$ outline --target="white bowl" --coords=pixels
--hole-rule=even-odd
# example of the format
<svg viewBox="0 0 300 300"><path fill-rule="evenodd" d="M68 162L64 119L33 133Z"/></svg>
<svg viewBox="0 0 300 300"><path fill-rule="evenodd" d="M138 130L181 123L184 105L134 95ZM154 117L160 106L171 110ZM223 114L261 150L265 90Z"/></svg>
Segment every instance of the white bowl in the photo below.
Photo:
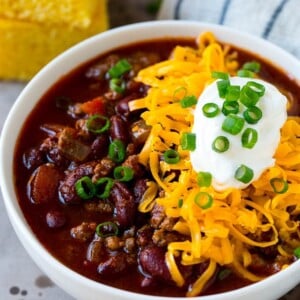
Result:
<svg viewBox="0 0 300 300"><path fill-rule="evenodd" d="M11 222L18 236L24 247L35 262L56 284L77 299L92 300L101 299L110 300L114 299L141 300L147 299L158 300L166 300L168 297L146 296L113 288L88 279L69 269L49 254L36 237L27 223L19 206L14 187L13 172L13 157L16 141L22 126L29 113L48 89L64 75L68 73L77 66L113 48L133 42L164 37L195 37L204 31L212 31L218 40L226 42L247 50L267 59L283 69L295 78L300 80L300 62L295 58L283 50L263 40L241 32L221 26L187 21L155 21L126 26L107 31L80 43L56 58L38 73L26 87L20 95L9 113L2 132L0 148L0 181L5 205ZM216 295L198 297L202 300L230 300L241 299L245 300L260 299L277 299L294 287L300 282L300 260L284 270L262 281L240 289Z"/></svg>

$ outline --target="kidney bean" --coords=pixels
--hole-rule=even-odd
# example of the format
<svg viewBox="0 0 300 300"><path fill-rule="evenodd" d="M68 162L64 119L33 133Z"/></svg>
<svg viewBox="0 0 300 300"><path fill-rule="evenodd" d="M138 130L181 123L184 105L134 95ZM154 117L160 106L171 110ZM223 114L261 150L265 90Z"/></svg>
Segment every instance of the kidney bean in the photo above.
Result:
<svg viewBox="0 0 300 300"><path fill-rule="evenodd" d="M129 138L127 124L120 116L116 115L115 115L110 118L111 124L110 131L110 135L113 141L115 139L121 140L124 144L127 144Z"/></svg>
<svg viewBox="0 0 300 300"><path fill-rule="evenodd" d="M75 190L75 184L77 180L84 176L89 176L93 175L93 171L95 166L96 166L97 162L93 161L92 162L86 163L80 165L70 172L60 184L59 189L59 197L61 202L65 204L75 204L80 202L81 201Z"/></svg>
<svg viewBox="0 0 300 300"><path fill-rule="evenodd" d="M120 252L113 256L109 257L106 261L100 263L98 266L97 270L99 274L105 276L110 277L117 274L121 273L125 270L128 265L126 254L122 252Z"/></svg>
<svg viewBox="0 0 300 300"><path fill-rule="evenodd" d="M168 268L165 261L165 248L158 247L153 245L150 245L141 250L139 254L139 260L142 268L145 273L150 275L155 278L157 278L161 280L171 282L172 278Z"/></svg>
<svg viewBox="0 0 300 300"><path fill-rule="evenodd" d="M115 112L122 117L128 118L127 117L129 116L130 112L128 104L129 102L130 101L138 97L137 94L134 93L130 95L123 98L124 99L119 100L115 107Z"/></svg>
<svg viewBox="0 0 300 300"><path fill-rule="evenodd" d="M136 210L136 207L133 195L132 194L126 186L125 184L119 182L115 182L113 187L111 191L111 196L115 206L115 215L116 219L120 226L125 228L131 226L134 222Z"/></svg>
<svg viewBox="0 0 300 300"><path fill-rule="evenodd" d="M63 175L59 169L52 164L44 164L39 166L36 170L32 175L28 183L28 195L31 201L36 204L45 203L52 201L57 199L57 189L60 181Z"/></svg>
<svg viewBox="0 0 300 300"><path fill-rule="evenodd" d="M33 148L28 151L24 153L23 158L23 163L26 168L30 170L31 169L32 171L35 167L36 168L45 162L45 159L44 154L41 150L34 148Z"/></svg>
<svg viewBox="0 0 300 300"><path fill-rule="evenodd" d="M144 179L139 179L135 182L133 190L135 199L135 201L138 205L142 199L143 196L148 187L147 185L147 181L149 180L142 178Z"/></svg>
<svg viewBox="0 0 300 300"><path fill-rule="evenodd" d="M50 210L46 215L46 222L48 226L48 227L53 228L59 228L64 226L66 222L66 218L64 213L60 211L56 210Z"/></svg>
<svg viewBox="0 0 300 300"><path fill-rule="evenodd" d="M91 146L91 155L93 160L100 159L106 155L109 141L107 136L103 134L102 134L98 136L97 136L93 142Z"/></svg>

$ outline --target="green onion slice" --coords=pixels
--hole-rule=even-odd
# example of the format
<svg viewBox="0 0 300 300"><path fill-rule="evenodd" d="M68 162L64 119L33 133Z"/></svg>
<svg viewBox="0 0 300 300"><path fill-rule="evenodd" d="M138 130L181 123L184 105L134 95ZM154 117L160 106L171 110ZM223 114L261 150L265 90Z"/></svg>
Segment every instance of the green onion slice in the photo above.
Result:
<svg viewBox="0 0 300 300"><path fill-rule="evenodd" d="M233 85L231 86L232 85L228 86L227 91L225 96L225 100L228 101L237 101L239 99L240 95L240 86L235 86Z"/></svg>
<svg viewBox="0 0 300 300"><path fill-rule="evenodd" d="M247 70L241 69L243 70L238 70L237 75L238 77L249 78L253 78L254 76L254 72Z"/></svg>
<svg viewBox="0 0 300 300"><path fill-rule="evenodd" d="M119 94L125 93L124 92L126 88L126 85L124 81L122 79L116 78L112 78L109 82L109 86L111 90L117 92Z"/></svg>
<svg viewBox="0 0 300 300"><path fill-rule="evenodd" d="M225 119L222 124L222 130L233 135L236 135L241 132L244 126L245 120L242 118L238 116L233 114L229 114Z"/></svg>
<svg viewBox="0 0 300 300"><path fill-rule="evenodd" d="M277 178L272 178L270 181L270 183L272 187L274 192L278 194L282 194L286 192L287 192L288 188L288 182L285 180L281 178L279 178L275 177Z"/></svg>
<svg viewBox="0 0 300 300"><path fill-rule="evenodd" d="M191 96L186 96L180 100L180 104L182 108L187 108L193 106L197 104L197 98L193 95L189 95Z"/></svg>
<svg viewBox="0 0 300 300"><path fill-rule="evenodd" d="M215 71L214 70L211 74L211 77L217 79L229 80L229 76L228 73L221 72Z"/></svg>
<svg viewBox="0 0 300 300"><path fill-rule="evenodd" d="M86 126L87 126L88 131L98 134L102 133L108 130L110 126L110 120L106 117L102 115L97 114L90 116L87 120Z"/></svg>
<svg viewBox="0 0 300 300"><path fill-rule="evenodd" d="M93 198L95 195L96 189L90 177L86 176L83 177L76 181L75 186L75 190L78 196L82 199L87 200Z"/></svg>
<svg viewBox="0 0 300 300"><path fill-rule="evenodd" d="M243 86L242 91L241 89L240 101L243 105L247 107L254 106L255 106L258 101L260 97L258 93L246 84L247 85Z"/></svg>
<svg viewBox="0 0 300 300"><path fill-rule="evenodd" d="M119 229L117 224L113 222L109 221L105 222L104 222L97 225L96 229L96 233L98 236L103 238L111 236L117 236L119 233Z"/></svg>
<svg viewBox="0 0 300 300"><path fill-rule="evenodd" d="M218 279L222 281L223 280L227 278L232 272L230 269L223 269L219 272L218 277Z"/></svg>
<svg viewBox="0 0 300 300"><path fill-rule="evenodd" d="M294 254L299 260L300 258L300 247L296 247L298 248L294 249Z"/></svg>
<svg viewBox="0 0 300 300"><path fill-rule="evenodd" d="M177 208L181 208L183 205L183 199L179 199L178 202L177 206L179 207Z"/></svg>
<svg viewBox="0 0 300 300"><path fill-rule="evenodd" d="M212 149L216 152L220 153L224 152L228 150L230 145L228 138L224 136L219 136L213 141L212 145Z"/></svg>
<svg viewBox="0 0 300 300"><path fill-rule="evenodd" d="M222 108L222 113L226 116L230 114L237 114L239 111L239 105L238 101L224 101Z"/></svg>
<svg viewBox="0 0 300 300"><path fill-rule="evenodd" d="M179 162L180 161L180 157L178 152L176 150L170 149L166 151L163 154L164 161L169 164L175 164Z"/></svg>
<svg viewBox="0 0 300 300"><path fill-rule="evenodd" d="M132 67L129 62L125 59L122 59L118 61L113 67L108 70L108 75L109 73L110 78L118 78L120 77L125 73L131 70Z"/></svg>
<svg viewBox="0 0 300 300"><path fill-rule="evenodd" d="M204 115L209 118L215 117L220 111L220 110L217 104L215 103L209 102L211 103L207 103L203 105L202 110Z"/></svg>
<svg viewBox="0 0 300 300"><path fill-rule="evenodd" d="M242 182L246 184L250 182L253 178L254 174L253 170L245 165L241 164L237 169L235 173L235 179Z"/></svg>
<svg viewBox="0 0 300 300"><path fill-rule="evenodd" d="M242 67L243 70L246 70L251 71L255 73L258 73L260 71L261 67L260 63L255 61L251 61L253 62L246 62Z"/></svg>
<svg viewBox="0 0 300 300"><path fill-rule="evenodd" d="M227 90L230 85L230 81L228 80L222 79L224 80L218 80L217 82L217 86L220 99L221 98L225 98L227 91Z"/></svg>
<svg viewBox="0 0 300 300"><path fill-rule="evenodd" d="M134 178L134 172L132 168L125 166L117 166L114 170L113 172L114 176L115 179L123 182L127 182Z"/></svg>
<svg viewBox="0 0 300 300"><path fill-rule="evenodd" d="M199 207L203 209L207 209L211 207L213 203L213 199L211 195L209 193L205 192L200 192L195 196L194 200L195 204Z"/></svg>
<svg viewBox="0 0 300 300"><path fill-rule="evenodd" d="M210 186L212 181L212 177L211 173L207 172L198 172L197 177L197 182L198 186L203 187L208 187Z"/></svg>
<svg viewBox="0 0 300 300"><path fill-rule="evenodd" d="M264 95L265 91L265 86L257 82L253 81L248 81L246 85L261 97Z"/></svg>
<svg viewBox="0 0 300 300"><path fill-rule="evenodd" d="M103 177L99 179L95 182L96 194L96 196L101 199L105 199L109 197L111 189L112 189L114 182L112 178L107 177Z"/></svg>
<svg viewBox="0 0 300 300"><path fill-rule="evenodd" d="M249 124L256 124L261 119L263 114L261 110L256 106L249 106L243 113L243 114L245 121Z"/></svg>
<svg viewBox="0 0 300 300"><path fill-rule="evenodd" d="M252 149L255 145L258 139L258 134L256 130L252 128L247 128L243 133L241 138L242 144L243 147L245 148Z"/></svg>
<svg viewBox="0 0 300 300"><path fill-rule="evenodd" d="M192 133L188 133L184 132L186 133L182 133L181 140L181 145L183 150L185 150L194 151L196 148L196 134Z"/></svg>
<svg viewBox="0 0 300 300"><path fill-rule="evenodd" d="M123 162L126 156L126 151L125 146L121 140L115 139L110 143L108 151L108 157L113 161L117 163L119 163Z"/></svg>

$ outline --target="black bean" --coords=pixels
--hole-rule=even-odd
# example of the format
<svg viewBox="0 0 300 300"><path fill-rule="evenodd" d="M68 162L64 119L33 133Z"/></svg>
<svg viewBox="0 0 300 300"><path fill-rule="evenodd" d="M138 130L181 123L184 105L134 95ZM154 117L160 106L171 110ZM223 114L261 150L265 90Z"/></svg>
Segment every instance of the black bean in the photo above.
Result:
<svg viewBox="0 0 300 300"><path fill-rule="evenodd" d="M51 210L53 211L49 211L46 215L46 219L47 225L51 228L59 228L64 226L66 222L66 218L64 213L60 211L56 210Z"/></svg>

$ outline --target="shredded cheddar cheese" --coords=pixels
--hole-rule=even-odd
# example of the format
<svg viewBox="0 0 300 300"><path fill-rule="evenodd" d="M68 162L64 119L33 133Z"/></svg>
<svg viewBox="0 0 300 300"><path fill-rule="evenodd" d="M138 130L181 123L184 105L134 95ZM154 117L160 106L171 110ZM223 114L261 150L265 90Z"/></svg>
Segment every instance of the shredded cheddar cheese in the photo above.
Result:
<svg viewBox="0 0 300 300"><path fill-rule="evenodd" d="M210 32L200 36L198 41L199 49L177 46L174 50L170 59L156 64L140 71L136 80L150 86L147 97L129 102L130 110L146 109L141 116L152 130L139 156L140 163L148 166L156 183L163 192L158 193L152 182L152 189L147 193L146 202L141 205L141 210L146 211L156 203L163 206L167 216L179 218L173 229L187 236L187 240L180 242L172 242L167 246L166 261L173 279L179 287L186 283L175 258L180 257L181 265L192 265L207 261L208 267L189 289L187 296L195 296L201 293L202 289L215 272L217 265L229 267L248 280L257 281L263 279L247 269L252 264L251 247L259 247L264 248L276 245L282 255L289 256L295 247L299 247L299 231L300 221L292 217L300 212L300 138L300 118L290 116L281 130L281 140L274 156L276 161L274 166L266 170L258 180L244 190L230 189L221 192L209 187L199 187L196 174L192 167L188 151L182 149L180 142L182 133L191 132L194 117L192 107L184 108L180 106L180 94L192 95L198 98L206 86L212 81L211 72L217 70L235 75L238 65L235 54L230 53L228 47L222 47ZM288 191L282 194L275 194L269 181L275 177L279 177L289 182ZM196 204L194 198L200 192L206 192L213 196L213 205L204 210ZM175 164L169 164L159 158L169 148L176 149L180 156L180 161ZM269 235L267 240L260 238L263 233ZM180 171L179 177L173 174ZM178 205L180 199L183 205Z"/></svg>

